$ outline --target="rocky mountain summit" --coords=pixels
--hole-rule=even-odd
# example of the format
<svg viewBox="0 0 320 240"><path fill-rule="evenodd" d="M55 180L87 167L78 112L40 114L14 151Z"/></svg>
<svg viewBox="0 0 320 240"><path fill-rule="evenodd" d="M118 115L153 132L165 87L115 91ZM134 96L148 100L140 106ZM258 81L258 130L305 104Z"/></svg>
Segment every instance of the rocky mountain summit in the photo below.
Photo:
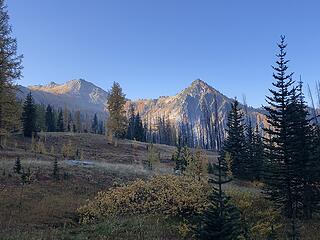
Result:
<svg viewBox="0 0 320 240"><path fill-rule="evenodd" d="M20 99L24 99L29 92L31 91L36 103L46 105L50 104L57 108L62 108L66 107L73 111L79 110L86 113L92 114L96 113L101 114L106 114L106 106L107 92L91 83L82 79L77 80L71 80L63 84L59 84L52 82L47 85L39 85L24 87L19 85L19 90L16 96Z"/></svg>

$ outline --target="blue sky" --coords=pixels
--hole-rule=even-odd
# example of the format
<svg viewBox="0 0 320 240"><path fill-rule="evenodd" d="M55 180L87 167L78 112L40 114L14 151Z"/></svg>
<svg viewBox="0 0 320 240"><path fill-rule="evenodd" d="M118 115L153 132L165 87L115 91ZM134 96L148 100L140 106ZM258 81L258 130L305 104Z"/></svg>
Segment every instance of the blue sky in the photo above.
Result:
<svg viewBox="0 0 320 240"><path fill-rule="evenodd" d="M52 81L62 83L70 79L83 78L105 89L109 88L113 81L118 81L122 86L128 98L155 98L159 96L175 94L190 84L193 80L200 78L226 95L241 98L244 93L249 104L255 106L261 106L273 79L271 66L274 62L277 49L276 44L281 34L287 35L289 64L290 70L295 72L296 79L301 74L304 81L314 87L314 82L320 79L320 1L314 0L305 1L297 0L174 0L19 0L6 0L13 28L13 34L17 37L19 52L24 54L24 77L19 83L23 85L44 84Z"/></svg>

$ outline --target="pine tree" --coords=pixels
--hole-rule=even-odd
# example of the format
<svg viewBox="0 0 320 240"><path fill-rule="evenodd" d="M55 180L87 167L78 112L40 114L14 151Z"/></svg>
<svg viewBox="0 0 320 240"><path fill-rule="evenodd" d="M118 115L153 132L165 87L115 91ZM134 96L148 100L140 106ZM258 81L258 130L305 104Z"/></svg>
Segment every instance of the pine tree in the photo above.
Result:
<svg viewBox="0 0 320 240"><path fill-rule="evenodd" d="M288 235L292 239L296 239L297 233L296 219L299 213L300 207L299 200L301 192L299 176L302 169L296 154L300 148L297 144L297 122L295 118L297 118L296 90L292 77L294 73L287 73L288 68L287 63L289 62L286 58L286 48L285 37L281 35L281 41L278 45L280 51L277 55L276 67L273 67L274 71L273 77L275 81L273 84L274 89L269 89L271 96L267 96L267 102L269 106L264 107L267 112L267 121L270 127L264 129L269 137L265 139L267 149L268 163L268 171L264 178L266 185L265 193L269 199L273 201L275 205L279 207L284 215L288 218L291 225Z"/></svg>
<svg viewBox="0 0 320 240"><path fill-rule="evenodd" d="M99 123L98 133L102 135L103 133L104 135L104 123L105 122L101 121Z"/></svg>
<svg viewBox="0 0 320 240"><path fill-rule="evenodd" d="M175 171L179 171L182 175L184 173L188 165L192 160L193 157L188 147L186 146L182 147L178 146L176 152L173 154L172 159L175 163L176 164L174 169Z"/></svg>
<svg viewBox="0 0 320 240"><path fill-rule="evenodd" d="M36 112L36 128L38 132L43 131L47 131L46 125L45 118L46 109L44 105L37 105L35 106Z"/></svg>
<svg viewBox="0 0 320 240"><path fill-rule="evenodd" d="M63 113L61 109L60 108L58 115L56 130L56 131L60 132L64 132L64 124Z"/></svg>
<svg viewBox="0 0 320 240"><path fill-rule="evenodd" d="M190 159L186 169L186 174L193 177L197 180L205 179L207 177L208 167L208 160L207 156L205 152L199 148L197 148L194 153L192 157L188 159Z"/></svg>
<svg viewBox="0 0 320 240"><path fill-rule="evenodd" d="M246 134L246 142L247 156L246 167L245 167L247 174L247 179L252 181L255 180L260 180L261 176L261 172L263 169L264 153L264 149L262 139L260 134L258 124L255 129L252 128L252 124L250 119L249 118Z"/></svg>
<svg viewBox="0 0 320 240"><path fill-rule="evenodd" d="M214 164L214 171L213 176L209 180L213 185L213 190L209 197L210 206L204 212L200 217L197 227L196 231L197 239L205 239L212 240L210 239L221 240L230 240L245 239L245 235L241 221L241 216L239 211L231 202L229 197L222 191L222 186L232 180L229 175L228 165L224 158L220 155L218 158L218 163Z"/></svg>
<svg viewBox="0 0 320 240"><path fill-rule="evenodd" d="M55 130L55 119L53 111L53 108L49 105L48 105L46 110L45 119L46 124L47 128L47 132L54 132Z"/></svg>
<svg viewBox="0 0 320 240"><path fill-rule="evenodd" d="M53 170L52 175L54 179L58 180L59 178L59 168L57 158L55 158L53 164Z"/></svg>
<svg viewBox="0 0 320 240"><path fill-rule="evenodd" d="M63 119L64 131L70 132L71 130L70 122L71 120L71 116L70 118L71 114L69 110L68 110L66 106L65 106L63 110Z"/></svg>
<svg viewBox="0 0 320 240"><path fill-rule="evenodd" d="M311 219L315 211L317 210L319 201L318 185L320 181L318 170L320 170L318 160L313 160L312 128L308 116L309 116L308 109L304 99L304 95L302 89L303 82L300 79L297 89L294 93L291 106L293 117L293 121L292 125L293 129L293 140L291 141L295 163L297 166L297 179L294 180L298 184L296 191L301 191L301 199L297 200L302 207L302 214L305 219Z"/></svg>
<svg viewBox="0 0 320 240"><path fill-rule="evenodd" d="M95 114L93 120L92 125L91 129L92 127L92 132L96 134L98 133L98 127L99 129L97 114Z"/></svg>
<svg viewBox="0 0 320 240"><path fill-rule="evenodd" d="M14 80L20 79L21 75L22 65L22 55L17 55L17 44L16 39L11 36L12 32L12 29L9 23L9 17L6 6L4 0L0 0L0 149L2 146L3 138L7 135L13 130L18 128L20 123L19 118L19 106L16 100L16 88L14 84Z"/></svg>
<svg viewBox="0 0 320 240"><path fill-rule="evenodd" d="M135 115L134 124L134 138L138 141L144 141L144 136L145 136L143 124L139 113L137 113L136 117Z"/></svg>
<svg viewBox="0 0 320 240"><path fill-rule="evenodd" d="M36 132L36 109L33 98L31 92L27 95L27 96L23 106L22 118L23 126L23 132L25 137L32 137L33 133Z"/></svg>
<svg viewBox="0 0 320 240"><path fill-rule="evenodd" d="M75 131L73 132L78 132L78 133L82 132L81 119L81 114L79 110L75 112L75 120L74 129Z"/></svg>
<svg viewBox="0 0 320 240"><path fill-rule="evenodd" d="M248 173L247 164L248 160L247 159L247 153L245 137L245 126L243 123L243 114L239 107L239 102L235 99L231 106L231 110L228 117L227 130L226 129L227 135L227 139L225 140L223 149L225 153L226 152L230 153L231 158L232 162L232 172L235 177L243 179L247 179L249 175Z"/></svg>
<svg viewBox="0 0 320 240"><path fill-rule="evenodd" d="M14 167L14 171L15 173L20 174L22 169L20 158L21 157L17 157L15 163Z"/></svg>
<svg viewBox="0 0 320 240"><path fill-rule="evenodd" d="M129 115L128 122L127 135L127 139L133 140L134 139L135 129L135 111L133 103L132 105L131 103L129 108L128 115Z"/></svg>
<svg viewBox="0 0 320 240"><path fill-rule="evenodd" d="M114 82L112 87L110 91L108 93L107 104L108 106L109 116L107 120L107 135L110 137L121 138L125 137L125 135L127 127L127 120L125 114L124 106L126 102L125 95L123 93L119 83Z"/></svg>

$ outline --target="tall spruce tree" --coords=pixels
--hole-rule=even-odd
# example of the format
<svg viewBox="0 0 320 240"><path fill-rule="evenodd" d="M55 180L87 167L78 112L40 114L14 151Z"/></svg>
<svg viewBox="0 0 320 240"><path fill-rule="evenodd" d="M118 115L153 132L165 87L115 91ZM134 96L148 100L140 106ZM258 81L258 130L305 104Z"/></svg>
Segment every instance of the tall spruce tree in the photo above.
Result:
<svg viewBox="0 0 320 240"><path fill-rule="evenodd" d="M245 126L243 123L243 114L239 107L239 102L235 99L231 106L231 110L228 117L227 130L226 129L227 134L227 138L224 143L223 151L229 153L231 157L232 163L232 171L234 176L241 179L246 179L250 176L248 175L247 160L247 152L245 134Z"/></svg>
<svg viewBox="0 0 320 240"><path fill-rule="evenodd" d="M37 105L35 106L36 108L36 127L37 131L45 131L47 130L45 120L46 107L43 105Z"/></svg>
<svg viewBox="0 0 320 240"><path fill-rule="evenodd" d="M106 123L107 127L107 135L110 137L121 138L125 137L127 126L127 120L125 114L124 106L126 102L125 95L122 91L122 89L119 83L115 82L114 82L112 87L110 91L108 92L107 103L107 107L109 112L109 116Z"/></svg>
<svg viewBox="0 0 320 240"><path fill-rule="evenodd" d="M131 140L135 139L134 138L135 128L135 111L134 106L135 105L131 104L128 111L128 121L127 138Z"/></svg>
<svg viewBox="0 0 320 240"><path fill-rule="evenodd" d="M53 166L52 175L55 180L58 180L59 178L59 167L57 158L55 158L53 164Z"/></svg>
<svg viewBox="0 0 320 240"><path fill-rule="evenodd" d="M11 36L12 32L12 29L9 23L9 17L6 6L4 0L0 0L0 149L2 146L2 141L4 137L10 133L13 129L17 129L19 126L19 105L16 101L16 88L13 82L21 77L22 63L22 55L17 55L17 43L16 39Z"/></svg>
<svg viewBox="0 0 320 240"><path fill-rule="evenodd" d="M20 174L22 169L21 160L20 162L20 157L17 157L15 163L14 168L14 172Z"/></svg>
<svg viewBox="0 0 320 240"><path fill-rule="evenodd" d="M55 120L53 108L52 109L51 105L48 105L46 110L45 119L46 124L47 128L47 132L54 132L55 130Z"/></svg>
<svg viewBox="0 0 320 240"><path fill-rule="evenodd" d="M300 187L301 183L299 179L300 164L296 152L300 148L297 144L296 140L297 128L296 117L297 117L296 91L292 77L293 73L287 73L288 68L287 63L289 62L286 58L286 48L285 37L281 35L281 40L278 46L280 51L277 55L276 67L272 67L275 71L273 75L274 81L273 83L274 89L269 89L271 96L267 96L266 100L269 105L264 107L267 112L267 121L270 127L264 129L268 136L265 140L267 149L268 163L268 171L264 177L266 185L265 192L268 198L272 200L276 206L280 208L282 212L289 220L291 226L288 230L288 236L291 239L297 239L296 220L300 205L299 200L301 192Z"/></svg>
<svg viewBox="0 0 320 240"><path fill-rule="evenodd" d="M91 129L92 127L92 132L96 134L98 133L99 129L99 125L98 121L97 114L95 114L93 120L92 125Z"/></svg>
<svg viewBox="0 0 320 240"><path fill-rule="evenodd" d="M35 133L37 129L36 128L36 109L33 98L31 92L27 95L27 96L25 101L23 105L22 119L23 125L23 132L25 137L32 137L33 133Z"/></svg>
<svg viewBox="0 0 320 240"><path fill-rule="evenodd" d="M70 114L71 115L69 110L68 110L66 106L65 106L63 110L63 120L64 130L68 132L70 132L71 128L70 124L71 120Z"/></svg>
<svg viewBox="0 0 320 240"><path fill-rule="evenodd" d="M82 132L81 117L81 113L79 110L75 112L75 122L74 127L75 131L79 133Z"/></svg>
<svg viewBox="0 0 320 240"><path fill-rule="evenodd" d="M56 130L56 131L60 132L64 132L65 128L64 130L64 122L62 109L60 109L58 113L57 123Z"/></svg>
<svg viewBox="0 0 320 240"><path fill-rule="evenodd" d="M297 179L294 180L297 182L297 190L300 197L302 198L297 200L298 204L302 206L302 216L306 219L311 219L318 207L319 201L319 192L318 188L320 180L319 175L319 159L314 160L313 156L312 131L312 127L308 118L309 114L307 105L306 105L302 88L303 82L300 80L297 88L293 97L291 106L293 115L293 141L291 142L292 146L294 159L297 166Z"/></svg>
<svg viewBox="0 0 320 240"><path fill-rule="evenodd" d="M136 139L138 141L145 141L144 135L145 136L143 124L141 119L140 116L139 112L135 115L134 124L134 139Z"/></svg>
<svg viewBox="0 0 320 240"><path fill-rule="evenodd" d="M178 146L174 154L173 154L171 159L175 162L175 166L174 170L177 171L179 171L182 175L186 169L193 156L192 155L188 147L186 146L183 147L179 146Z"/></svg>
<svg viewBox="0 0 320 240"><path fill-rule="evenodd" d="M263 169L264 153L264 148L262 139L260 134L258 125L256 125L255 129L253 129L251 119L249 119L248 122L246 134L247 154L247 159L245 168L247 173L247 179L252 181L255 180L260 180L261 178L261 173Z"/></svg>

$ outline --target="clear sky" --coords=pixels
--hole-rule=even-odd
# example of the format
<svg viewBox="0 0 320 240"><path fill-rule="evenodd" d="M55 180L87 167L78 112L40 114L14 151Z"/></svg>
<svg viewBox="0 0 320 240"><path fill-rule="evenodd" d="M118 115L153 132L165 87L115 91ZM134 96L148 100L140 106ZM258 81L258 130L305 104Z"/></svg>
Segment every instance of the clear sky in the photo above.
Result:
<svg viewBox="0 0 320 240"><path fill-rule="evenodd" d="M289 65L297 79L301 73L304 81L315 87L314 82L320 79L320 0L315 0L6 0L13 28L13 34L17 37L19 52L24 54L24 77L19 83L23 85L44 84L52 81L62 83L70 79L83 78L105 89L109 88L113 81L118 81L122 86L128 98L155 98L159 96L175 94L190 84L193 80L200 78L229 97L246 95L247 101L250 105L259 106L264 103L264 96L271 85L272 77L271 65L275 62L276 44L281 34L285 34L288 42L288 56L291 61Z"/></svg>

